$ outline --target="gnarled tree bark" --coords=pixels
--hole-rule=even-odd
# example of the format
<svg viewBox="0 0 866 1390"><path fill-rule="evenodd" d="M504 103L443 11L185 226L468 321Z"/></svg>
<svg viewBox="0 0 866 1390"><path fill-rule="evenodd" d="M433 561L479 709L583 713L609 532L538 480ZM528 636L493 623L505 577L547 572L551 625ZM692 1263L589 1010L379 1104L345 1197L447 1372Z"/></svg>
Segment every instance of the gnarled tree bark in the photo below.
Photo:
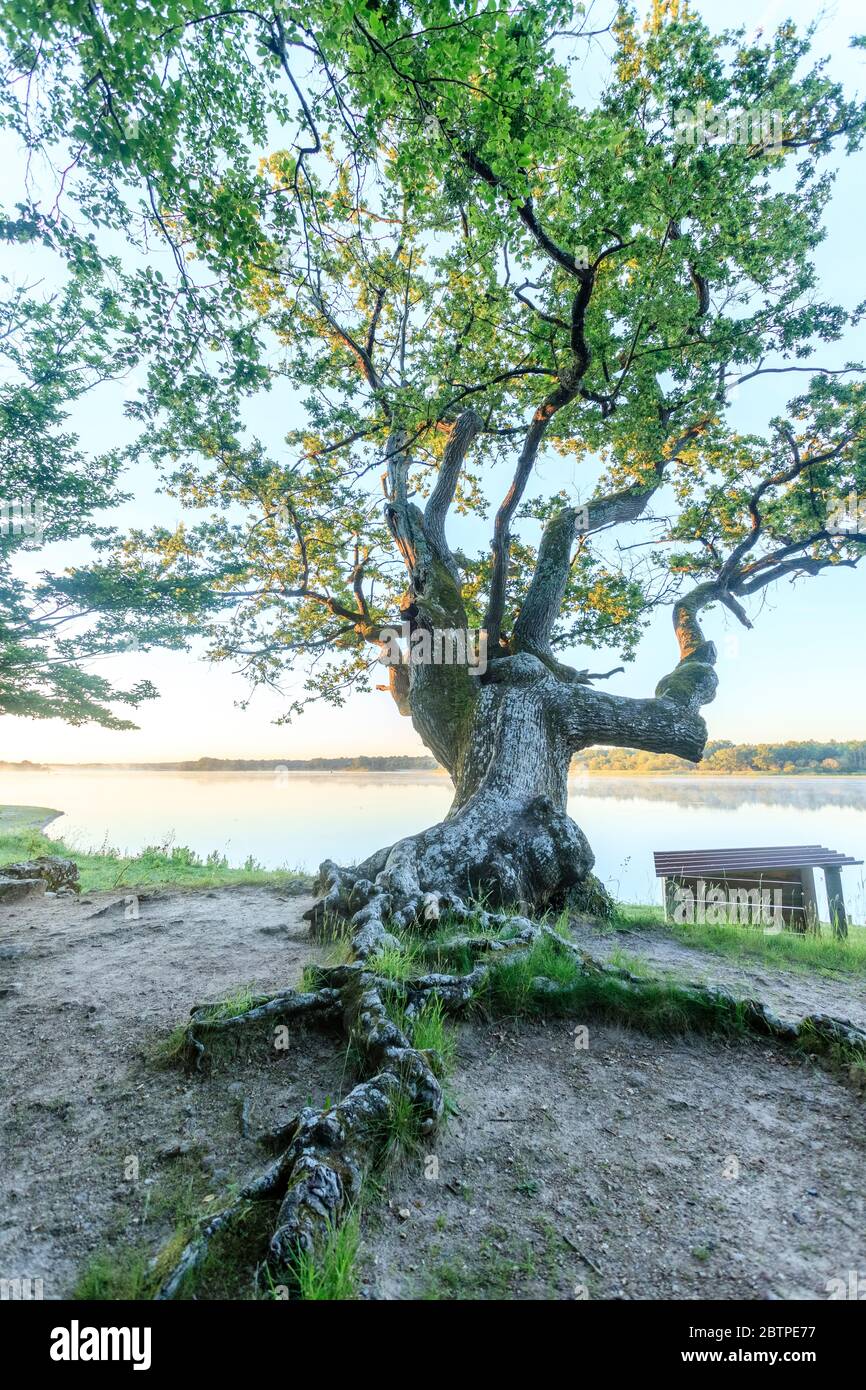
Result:
<svg viewBox="0 0 866 1390"><path fill-rule="evenodd" d="M592 874L594 858L587 838L566 812L568 768L574 752L597 743L612 744L700 759L707 736L700 709L716 692L715 647L704 639L697 617L703 607L720 598L719 585L704 584L676 604L673 618L681 659L649 699L633 699L594 690L589 675L555 660L550 639L560 611L577 534L578 512L566 507L549 522L541 541L535 573L510 636L503 633L508 521L521 496L541 435L534 417L500 516L492 550L502 592L493 584L486 618L498 639L482 674L465 665L410 664L392 671L391 690L401 712L410 716L421 738L452 777L456 794L444 822L381 850L355 869L341 869L328 860L320 869L321 898L309 915L318 928L329 914L347 917L364 930L361 949L373 950L388 933L389 920L401 927L437 919L443 908L464 908L472 900L532 913L566 902L603 908L605 895ZM389 450L387 518L410 577L402 613L412 632L466 629L459 569L446 540L445 521L466 452L482 425L478 415L468 410L454 424L434 489L423 512L406 497L407 460L398 437ZM581 532L640 515L655 488L649 487L597 500L581 516Z"/></svg>

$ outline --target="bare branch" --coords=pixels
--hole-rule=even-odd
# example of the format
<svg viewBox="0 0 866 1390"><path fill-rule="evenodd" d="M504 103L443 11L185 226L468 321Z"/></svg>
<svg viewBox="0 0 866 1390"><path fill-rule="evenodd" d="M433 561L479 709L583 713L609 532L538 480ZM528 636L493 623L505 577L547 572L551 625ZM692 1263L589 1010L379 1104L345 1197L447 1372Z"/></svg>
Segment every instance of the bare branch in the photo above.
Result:
<svg viewBox="0 0 866 1390"><path fill-rule="evenodd" d="M454 425L444 452L436 483L425 508L424 525L429 543L436 553L453 569L454 565L445 536L445 520L453 500L465 456L471 444L483 426L483 421L477 413L470 409L461 413Z"/></svg>

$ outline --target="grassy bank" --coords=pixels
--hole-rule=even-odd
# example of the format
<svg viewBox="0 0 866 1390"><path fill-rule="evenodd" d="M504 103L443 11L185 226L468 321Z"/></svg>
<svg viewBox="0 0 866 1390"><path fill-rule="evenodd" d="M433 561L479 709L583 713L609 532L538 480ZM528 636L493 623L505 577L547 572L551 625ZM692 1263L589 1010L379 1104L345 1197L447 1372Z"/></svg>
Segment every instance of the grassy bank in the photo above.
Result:
<svg viewBox="0 0 866 1390"><path fill-rule="evenodd" d="M665 921L662 907L619 905L614 923L618 931L648 929L657 931L688 946L744 962L756 961L780 967L793 967L866 976L866 927L850 924L847 939L834 938L829 924L821 924L820 933L799 933L784 931L778 934L766 934L758 927L700 924L681 924Z"/></svg>
<svg viewBox="0 0 866 1390"><path fill-rule="evenodd" d="M22 806L2 806L0 810L0 865L44 854L60 855L74 860L78 865L83 891L113 890L123 887L141 887L209 888L236 884L280 886L301 889L309 883L308 876L291 869L267 870L250 858L242 868L230 868L224 856L216 851L203 858L187 847L168 844L148 847L135 856L124 855L108 846L95 850L83 851L44 834L44 828L62 813L49 808Z"/></svg>

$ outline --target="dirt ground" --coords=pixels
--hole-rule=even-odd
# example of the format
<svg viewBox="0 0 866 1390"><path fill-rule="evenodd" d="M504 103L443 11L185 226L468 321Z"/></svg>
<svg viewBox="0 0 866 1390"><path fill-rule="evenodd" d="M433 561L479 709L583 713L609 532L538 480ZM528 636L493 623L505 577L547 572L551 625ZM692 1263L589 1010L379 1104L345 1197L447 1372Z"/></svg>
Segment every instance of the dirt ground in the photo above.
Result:
<svg viewBox="0 0 866 1390"><path fill-rule="evenodd" d="M315 958L301 914L310 901L258 887L139 895L137 919L126 915L135 905L114 893L35 901L0 909L0 1015L3 1037L1 1276L43 1278L45 1297L67 1297L89 1256L119 1241L157 1241L171 1233L178 1204L221 1195L230 1182L264 1161L258 1144L241 1134L240 1114L246 1100L251 1133L290 1117L303 1104L340 1091L342 1061L327 1038L302 1034L296 1051L265 1058L257 1067L193 1078L149 1062L151 1049L200 1002L220 1000L245 985L264 991L297 981L304 963Z"/></svg>
<svg viewBox="0 0 866 1390"><path fill-rule="evenodd" d="M589 1025L588 1048L576 1049L572 1023L497 1026L463 1030L454 1115L437 1149L438 1168L423 1157L392 1185L391 1205L369 1242L369 1283L372 1295L387 1298L826 1299L826 1283L866 1263L866 1151L862 1104L836 1080L757 1044L730 1046L696 1040L658 1041L627 1030Z"/></svg>
<svg viewBox="0 0 866 1390"><path fill-rule="evenodd" d="M862 1100L843 1081L766 1045L656 1039L589 1021L588 1047L576 1047L575 1021L532 1025L481 1021L461 1028L448 1125L432 1151L409 1160L363 1214L361 1262L363 1293L368 1298L825 1298L827 1281L866 1268L866 1141ZM42 900L0 909L0 1023L3 1035L0 1278L43 1278L45 1298L66 1297L93 1256L108 1249L157 1249L187 1212L200 1213L266 1161L255 1135L351 1085L344 1051L316 1033L302 1033L286 1054L264 1047L195 1078L154 1064L151 1049L200 1001L221 999L244 985L267 991L296 980L304 963L316 957L301 917L309 901L261 887L141 895L136 906L111 893ZM784 983L792 1007L805 1013L828 1000L809 997L809 976ZM777 974L764 967L747 992L780 1000ZM689 964L705 978L721 978L729 963L711 958ZM638 954L634 932L624 948Z"/></svg>

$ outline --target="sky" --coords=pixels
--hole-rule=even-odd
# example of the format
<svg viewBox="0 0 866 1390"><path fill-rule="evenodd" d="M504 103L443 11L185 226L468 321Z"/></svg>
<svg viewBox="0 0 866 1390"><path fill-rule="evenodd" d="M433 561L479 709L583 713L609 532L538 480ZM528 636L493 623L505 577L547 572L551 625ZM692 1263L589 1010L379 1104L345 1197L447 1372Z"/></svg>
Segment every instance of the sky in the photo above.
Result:
<svg viewBox="0 0 866 1390"><path fill-rule="evenodd" d="M101 660L97 669L120 687L147 677L159 688L160 698L141 707L135 716L140 727L134 732L108 731L95 726L73 729L61 722L0 718L0 758L52 762L130 762L222 757L292 757L426 752L417 735L385 692L351 696L342 708L314 706L288 726L273 727L293 697L290 681L284 698L262 690L243 711L237 704L247 696L246 683L227 666L211 666L200 653L157 652ZM741 742L866 737L863 694L866 689L865 590L863 574L847 571L772 589L750 632L716 607L704 625L719 647L719 694L704 711L710 736ZM828 236L817 252L822 294L850 308L863 296L863 241L866 153L860 152L838 181L827 217ZM852 96L866 87L863 52L848 49L850 35L866 29L866 17L859 0L844 0L824 11L813 53L832 57L831 72ZM668 609L656 613L633 663L604 687L616 693L646 697L677 659ZM123 415L123 399L134 394L135 380L126 379L78 407L72 419L84 446L96 452L130 440L132 428ZM768 30L790 15L801 27L814 18L814 7L803 0L768 0L767 4L706 0L696 6L711 23ZM176 524L180 513L173 500L156 494L153 475L143 466L133 469L123 486L135 496L112 518L120 525ZM769 377L743 386L734 418L740 428L762 429L793 392L791 378ZM534 492L574 482L588 495L586 467L542 457L537 470ZM7 144L0 149L0 200L8 206L20 197L21 154ZM299 411L286 413L285 402L264 398L272 417L256 424L258 432L278 449L285 430L300 422ZM853 336L820 352L814 361L829 368L866 353L864 341ZM616 654L583 650L564 654L578 665L603 670L619 664ZM35 568L84 559L82 551L49 547L31 559ZM589 56L584 70L589 90L603 69L595 56ZM455 539L483 543L481 531Z"/></svg>

